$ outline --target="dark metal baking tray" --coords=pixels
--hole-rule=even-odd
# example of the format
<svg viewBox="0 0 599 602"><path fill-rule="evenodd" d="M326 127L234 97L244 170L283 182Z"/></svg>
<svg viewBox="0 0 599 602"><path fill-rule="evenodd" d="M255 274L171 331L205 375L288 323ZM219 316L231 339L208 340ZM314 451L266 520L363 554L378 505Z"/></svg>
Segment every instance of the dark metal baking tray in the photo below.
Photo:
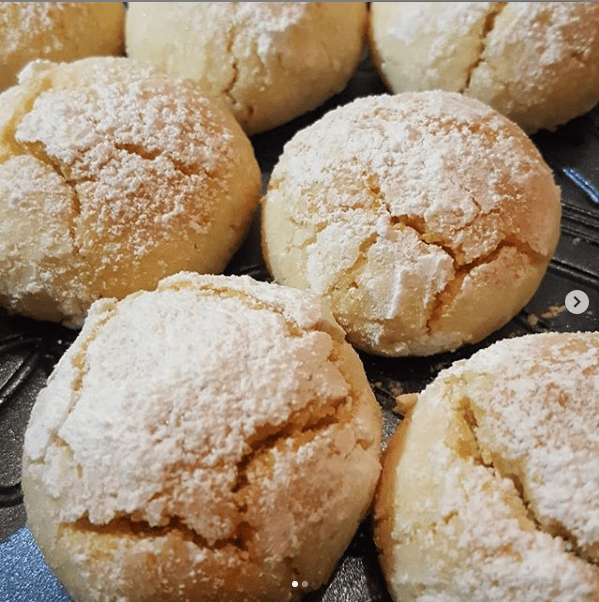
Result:
<svg viewBox="0 0 599 602"><path fill-rule="evenodd" d="M385 438L393 432L401 418L393 412L396 392L417 392L432 380L439 370L499 339L533 332L599 330L599 262L599 110L596 109L551 133L543 131L532 137L553 170L562 191L563 203L562 235L556 254L537 293L524 310L502 329L478 345L427 358L390 359L361 354L370 383L383 410ZM25 525L25 516L19 482L22 439L31 407L56 362L76 336L76 332L57 325L11 316L0 310L0 602L68 602L69 598L49 572ZM306 602L390 602L371 535L370 519L366 519L339 564L330 582L318 591L306 595ZM291 123L252 138L265 183L285 144L295 132L318 119L327 111L361 96L386 92L383 85L366 57L345 90L317 110ZM232 274L248 274L259 279L269 279L260 252L258 215L246 241L225 272ZM576 316L564 310L564 298L572 290L584 290L590 299L589 310Z"/></svg>

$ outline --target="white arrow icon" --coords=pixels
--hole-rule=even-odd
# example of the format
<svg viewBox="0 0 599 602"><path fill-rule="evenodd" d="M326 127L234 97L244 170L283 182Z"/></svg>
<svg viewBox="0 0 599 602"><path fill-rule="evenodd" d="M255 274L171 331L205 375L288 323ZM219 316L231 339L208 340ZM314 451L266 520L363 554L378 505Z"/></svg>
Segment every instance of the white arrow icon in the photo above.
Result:
<svg viewBox="0 0 599 602"><path fill-rule="evenodd" d="M574 290L569 293L566 297L565 302L566 307L568 311L574 314L582 314L588 309L589 305L589 299L586 293L582 291L578 290Z"/></svg>

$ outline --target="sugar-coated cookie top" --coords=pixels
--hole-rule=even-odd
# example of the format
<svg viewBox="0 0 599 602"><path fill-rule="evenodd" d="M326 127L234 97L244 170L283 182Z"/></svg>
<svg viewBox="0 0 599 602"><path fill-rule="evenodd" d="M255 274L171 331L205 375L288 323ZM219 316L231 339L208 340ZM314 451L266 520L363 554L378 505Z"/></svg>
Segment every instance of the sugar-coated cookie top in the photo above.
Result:
<svg viewBox="0 0 599 602"><path fill-rule="evenodd" d="M485 462L493 464L499 472L513 473L522 486L524 498L542 527L556 534L567 532L583 555L595 562L599 559L599 493L599 433L596 428L599 417L599 333L565 335L559 332L537 337L528 337L500 342L453 367L445 378L461 380L461 391L471 400L473 415L476 421L476 437Z"/></svg>
<svg viewBox="0 0 599 602"><path fill-rule="evenodd" d="M452 597L480 602L514 599L536 602L596 600L599 595L599 571L596 566L599 544L599 473L596 466L599 455L599 439L595 429L599 412L599 333L552 333L502 340L443 371L419 396L416 406L390 444L376 506L378 523L377 537L387 578L394 595L421 601L442 602Z"/></svg>
<svg viewBox="0 0 599 602"><path fill-rule="evenodd" d="M402 3L375 2L371 4L370 43L376 63L389 88L395 92L440 89L463 93L485 102L520 125L528 133L544 128L551 129L591 109L599 99L599 36L596 25L599 14L599 6L594 2L469 2L444 3L436 2Z"/></svg>
<svg viewBox="0 0 599 602"><path fill-rule="evenodd" d="M23 486L29 526L57 576L74 598L147 602L158 600L220 600L224 602L297 601L301 594L325 584L369 508L380 471L381 414L360 361L319 297L243 277L207 276L183 272L161 281L156 291L135 293L121 301L101 300L94 304L81 333L60 361L33 408L24 441ZM293 578L309 582L301 591L292 587Z"/></svg>
<svg viewBox="0 0 599 602"><path fill-rule="evenodd" d="M160 278L183 269L204 272L221 271L243 236L259 197L260 173L251 144L230 113L188 81L171 77L154 67L126 58L99 57L61 64L35 60L21 72L18 84L3 93L0 107L0 302L8 309L40 319L66 320L79 325L92 301L102 296L122 297L135 290L154 287Z"/></svg>
<svg viewBox="0 0 599 602"><path fill-rule="evenodd" d="M169 73L192 78L203 90L226 103L247 133L257 133L282 124L319 105L346 86L361 57L367 18L366 3L269 2L179 2L163 3L135 2L129 6L126 22L127 56L157 64Z"/></svg>
<svg viewBox="0 0 599 602"><path fill-rule="evenodd" d="M105 524L126 513L155 526L164 525L175 514L209 542L230 538L236 530L235 516L240 467L271 437L281 438L271 453L281 455L273 481L285 480L285 472L296 469L284 462L286 451L294 450L294 465L307 461L326 440L335 445L335 433L344 431L343 418L335 417L338 407L355 404L360 396L340 365L338 346L346 346L343 332L316 298L294 290L255 282L247 277L231 278L186 274L166 278L155 292L138 293L119 302L103 299L94 305L79 337L66 354L36 404L26 436L25 452L34 472L38 462L47 493L61 500L60 519L71 523L86 515L92 523ZM374 441L381 436L359 421L350 428L355 441Z"/></svg>
<svg viewBox="0 0 599 602"><path fill-rule="evenodd" d="M513 234L511 229L516 225L518 239L533 251L545 255L550 251L547 233L553 229L548 216L536 212L532 203L545 203L545 187L557 198L559 191L553 184L551 171L529 139L514 125L492 109L473 99L438 91L391 96L385 95L363 98L329 112L315 124L300 131L287 143L279 164L274 170L271 187L277 188L280 176L295 194L290 197L292 213L304 221L309 211L312 221L335 219L345 212L352 212L352 219L358 221L406 220L406 225L424 230L423 236L455 253L458 265L466 264L494 249L500 241ZM484 229L476 227L485 219L488 223ZM498 207L505 207L506 213L497 213Z"/></svg>
<svg viewBox="0 0 599 602"><path fill-rule="evenodd" d="M157 68L126 59L105 58L72 65L34 61L19 75L19 82L25 89L37 86L38 94L32 98L33 108L22 116L14 133L15 143L23 145L23 150L36 149L50 163L55 162L64 172L65 181L85 186L88 199L80 208L83 218L89 218L86 213L118 215L118 219L97 219L93 224L95 236L118 238L133 235L133 255L147 253L147 245L159 244L159 237L149 238L139 222L151 223L160 228L173 227L172 220L184 213L197 191L197 179L208 181L210 174L223 170L222 163L236 163L236 158L231 143L234 136L221 109L188 82L165 77ZM203 214L195 217L194 228L206 231L216 200L207 197L204 204L198 204ZM160 216L148 211L151 194L155 203L166 204ZM131 222L138 224L138 229L131 229ZM173 180L177 180L177 188L172 187Z"/></svg>
<svg viewBox="0 0 599 602"><path fill-rule="evenodd" d="M334 313L355 344L367 350L390 355L430 354L456 348L465 342L476 342L509 320L532 295L557 244L561 211L560 194L549 168L529 138L516 125L483 103L455 93L435 91L364 97L331 111L290 139L274 169L263 202L264 249L270 268L277 281L331 296ZM512 297L497 305L494 298L508 286Z"/></svg>
<svg viewBox="0 0 599 602"><path fill-rule="evenodd" d="M119 55L123 51L125 10L122 2L1 2L0 7L0 63L2 67L0 74L0 90L16 83L17 73L31 61L37 59L45 59L68 62L88 56Z"/></svg>

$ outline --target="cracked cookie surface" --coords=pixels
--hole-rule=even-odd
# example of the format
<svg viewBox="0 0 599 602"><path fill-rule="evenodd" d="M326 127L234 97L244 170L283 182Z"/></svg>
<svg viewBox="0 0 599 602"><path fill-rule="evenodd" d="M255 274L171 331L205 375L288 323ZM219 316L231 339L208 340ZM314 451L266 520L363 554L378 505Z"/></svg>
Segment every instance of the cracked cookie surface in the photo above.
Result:
<svg viewBox="0 0 599 602"><path fill-rule="evenodd" d="M263 251L270 270L277 281L321 294L330 300L335 317L346 330L351 343L365 350L385 355L428 355L479 341L511 319L535 292L558 241L561 210L560 196L550 170L530 140L515 124L476 100L444 91L363 98L330 112L318 122L294 135L273 171L262 205Z"/></svg>
<svg viewBox="0 0 599 602"><path fill-rule="evenodd" d="M99 300L93 307L78 339L64 356L35 404L25 438L23 484L29 524L48 562L76 600L279 601L296 599L291 580L305 580L315 590L327 579L369 507L379 473L381 415L357 355L345 341L343 332L317 298L296 290L254 281L247 277L226 277L180 274L163 280L156 291L137 293L123 300Z"/></svg>
<svg viewBox="0 0 599 602"><path fill-rule="evenodd" d="M419 395L416 406L389 444L375 505L375 534L389 588L397 600L498 602L503 599L530 602L594 602L599 599L599 503L599 477L597 473L599 442L596 426L599 413L599 333L551 333L501 341L446 370Z"/></svg>
<svg viewBox="0 0 599 602"><path fill-rule="evenodd" d="M80 323L92 301L102 296L120 298L135 290L154 287L160 278L184 269L202 272L221 271L241 241L258 200L261 176L250 142L233 118L208 98L201 95L191 83L166 76L154 68L129 59L93 58L67 64L34 61L21 75L20 84L2 93L0 105L0 303L11 311L43 319Z"/></svg>
<svg viewBox="0 0 599 602"><path fill-rule="evenodd" d="M367 19L366 3L239 2L233 3L211 2L198 3L178 2L162 3L138 2L130 4L126 20L126 39L128 56L153 63L172 74L187 77L197 82L204 91L221 99L231 110L246 132L252 134L278 126L316 107L345 87L360 60Z"/></svg>
<svg viewBox="0 0 599 602"><path fill-rule="evenodd" d="M599 100L599 34L595 25L599 16L599 6L593 2L528 2L396 3L374 2L371 6L369 42L378 70L391 91L400 92L440 89L463 93L485 102L520 125L528 133L544 128L552 129L590 110Z"/></svg>

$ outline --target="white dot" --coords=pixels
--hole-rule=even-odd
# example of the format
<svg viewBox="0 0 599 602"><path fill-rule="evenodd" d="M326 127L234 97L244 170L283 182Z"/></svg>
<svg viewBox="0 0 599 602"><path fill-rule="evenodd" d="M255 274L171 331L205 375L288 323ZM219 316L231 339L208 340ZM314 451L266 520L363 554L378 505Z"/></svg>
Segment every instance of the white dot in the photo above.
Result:
<svg viewBox="0 0 599 602"><path fill-rule="evenodd" d="M298 587L298 582L296 581L292 581L292 587Z"/></svg>
<svg viewBox="0 0 599 602"><path fill-rule="evenodd" d="M307 581L303 581L302 583L302 587L304 588L308 587L308 583Z"/></svg>

